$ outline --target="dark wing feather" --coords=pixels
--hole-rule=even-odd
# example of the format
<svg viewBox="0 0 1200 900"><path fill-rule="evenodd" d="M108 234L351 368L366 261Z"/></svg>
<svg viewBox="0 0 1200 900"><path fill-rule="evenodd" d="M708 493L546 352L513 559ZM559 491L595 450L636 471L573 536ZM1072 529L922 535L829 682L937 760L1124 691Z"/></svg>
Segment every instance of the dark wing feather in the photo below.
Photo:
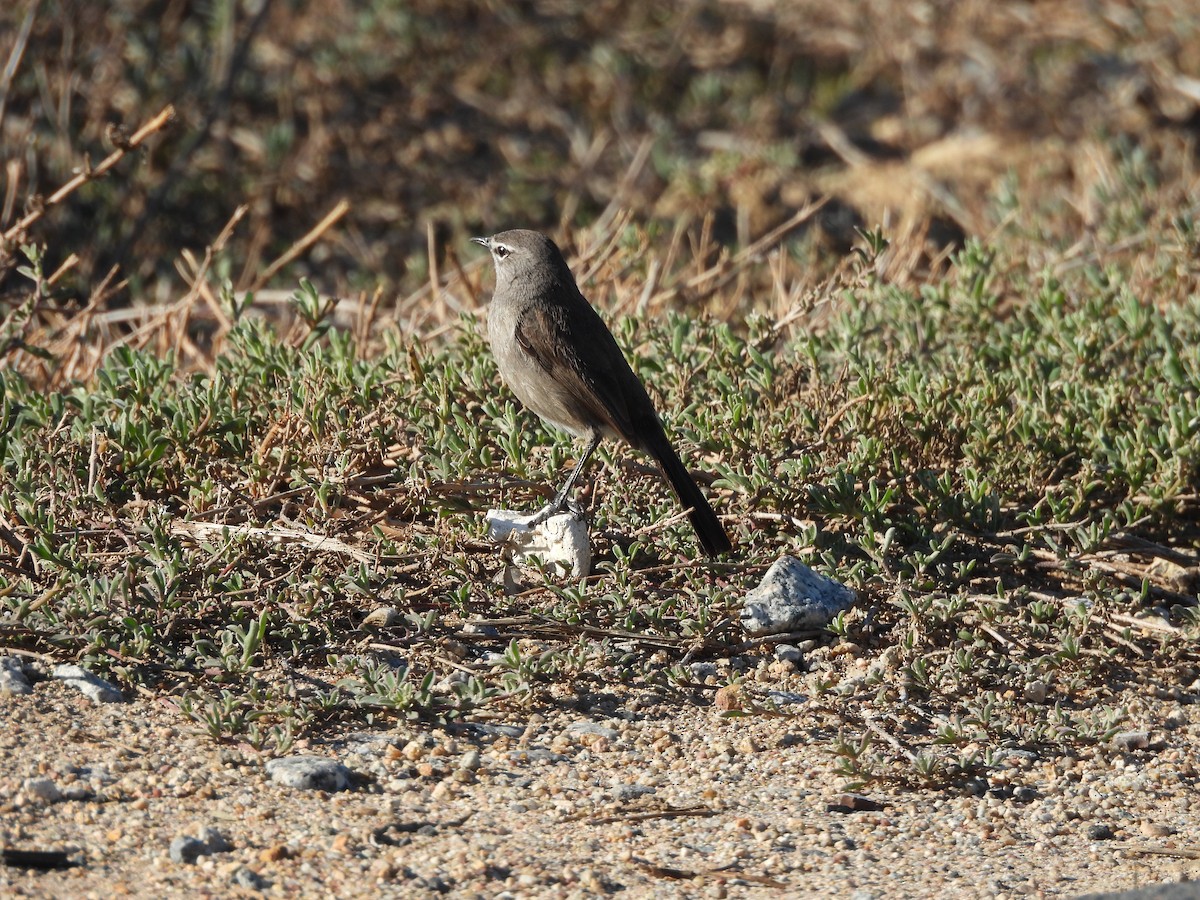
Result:
<svg viewBox="0 0 1200 900"><path fill-rule="evenodd" d="M647 414L658 424L651 402L642 385L630 368L611 334L598 315L580 295L576 303L548 306L536 304L524 311L516 324L515 337L519 344L555 380L578 407L583 419L604 423L614 433L635 446L641 447L634 422L644 423Z"/></svg>

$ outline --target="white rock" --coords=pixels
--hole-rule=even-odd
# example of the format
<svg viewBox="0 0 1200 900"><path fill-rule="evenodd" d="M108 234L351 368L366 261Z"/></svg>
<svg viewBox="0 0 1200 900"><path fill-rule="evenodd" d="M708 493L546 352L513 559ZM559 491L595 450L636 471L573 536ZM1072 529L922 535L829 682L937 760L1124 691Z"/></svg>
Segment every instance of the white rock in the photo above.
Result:
<svg viewBox="0 0 1200 900"><path fill-rule="evenodd" d="M533 527L528 524L532 516L509 510L492 509L487 512L488 535L491 540L508 548L514 565L528 566L536 556L547 567L557 567L574 577L586 577L590 572L592 548L586 525L582 518L571 512L560 513Z"/></svg>
<svg viewBox="0 0 1200 900"><path fill-rule="evenodd" d="M61 791L53 780L47 777L26 778L22 785L22 790L28 798L44 803L54 803L62 799Z"/></svg>
<svg viewBox="0 0 1200 900"><path fill-rule="evenodd" d="M53 677L78 690L94 702L99 703L123 702L124 698L121 692L113 685L79 666L71 664L62 664L55 667L52 673Z"/></svg>

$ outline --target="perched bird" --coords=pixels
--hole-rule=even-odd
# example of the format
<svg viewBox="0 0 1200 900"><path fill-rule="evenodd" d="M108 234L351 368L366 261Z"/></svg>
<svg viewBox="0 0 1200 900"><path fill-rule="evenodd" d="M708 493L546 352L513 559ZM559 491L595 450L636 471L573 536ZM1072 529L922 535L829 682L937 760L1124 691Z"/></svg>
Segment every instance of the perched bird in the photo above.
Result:
<svg viewBox="0 0 1200 900"><path fill-rule="evenodd" d="M555 498L529 522L537 525L566 507L572 487L603 437L619 438L654 458L681 501L703 549L711 557L731 550L731 543L716 515L671 444L645 388L631 369L610 331L580 291L560 249L545 235L530 230L513 230L471 240L490 250L496 271L496 285L489 309L489 339L501 376L523 404L549 423L587 441L586 449Z"/></svg>

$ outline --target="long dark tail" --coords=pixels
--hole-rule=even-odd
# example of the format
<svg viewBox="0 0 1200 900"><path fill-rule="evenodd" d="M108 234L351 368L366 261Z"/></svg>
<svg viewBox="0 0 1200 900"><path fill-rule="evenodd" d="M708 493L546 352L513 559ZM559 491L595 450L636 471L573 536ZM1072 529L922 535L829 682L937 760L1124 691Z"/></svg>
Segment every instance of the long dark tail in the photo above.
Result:
<svg viewBox="0 0 1200 900"><path fill-rule="evenodd" d="M732 545L724 529L712 508L664 434L648 450L656 459L683 506L688 509L688 517L706 554L711 557L731 551Z"/></svg>

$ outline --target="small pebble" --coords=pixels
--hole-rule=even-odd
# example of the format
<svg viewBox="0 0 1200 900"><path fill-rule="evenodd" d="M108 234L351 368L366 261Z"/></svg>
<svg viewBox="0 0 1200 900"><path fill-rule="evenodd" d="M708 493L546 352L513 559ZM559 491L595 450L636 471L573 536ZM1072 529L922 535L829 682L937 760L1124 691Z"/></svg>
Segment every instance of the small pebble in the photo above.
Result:
<svg viewBox="0 0 1200 900"><path fill-rule="evenodd" d="M169 857L173 863L190 865L195 863L198 858L208 852L206 844L195 836L179 836L171 841L169 848Z"/></svg>
<svg viewBox="0 0 1200 900"><path fill-rule="evenodd" d="M459 762L459 768L466 771L471 772L477 771L480 767L481 763L481 756L478 750L472 749L464 753Z"/></svg>
<svg viewBox="0 0 1200 900"><path fill-rule="evenodd" d="M8 656L0 656L0 694L23 695L31 693L33 688L26 675L20 657L10 655Z"/></svg>
<svg viewBox="0 0 1200 900"><path fill-rule="evenodd" d="M1117 734L1112 739L1112 745L1118 750L1125 752L1148 748L1150 741L1150 737L1148 732L1144 731L1131 731Z"/></svg>
<svg viewBox="0 0 1200 900"><path fill-rule="evenodd" d="M263 891L271 886L271 882L258 873L246 866L242 865L235 870L231 878L231 882L235 885L252 890Z"/></svg>
<svg viewBox="0 0 1200 900"><path fill-rule="evenodd" d="M335 761L324 757L308 756L296 756L270 760L266 765L266 772L275 783L301 790L321 790L332 793L345 790L350 787L350 771Z"/></svg>
<svg viewBox="0 0 1200 900"><path fill-rule="evenodd" d="M803 651L797 646L789 644L778 644L775 648L774 654L777 661L788 663L795 665L803 661L804 655Z"/></svg>

